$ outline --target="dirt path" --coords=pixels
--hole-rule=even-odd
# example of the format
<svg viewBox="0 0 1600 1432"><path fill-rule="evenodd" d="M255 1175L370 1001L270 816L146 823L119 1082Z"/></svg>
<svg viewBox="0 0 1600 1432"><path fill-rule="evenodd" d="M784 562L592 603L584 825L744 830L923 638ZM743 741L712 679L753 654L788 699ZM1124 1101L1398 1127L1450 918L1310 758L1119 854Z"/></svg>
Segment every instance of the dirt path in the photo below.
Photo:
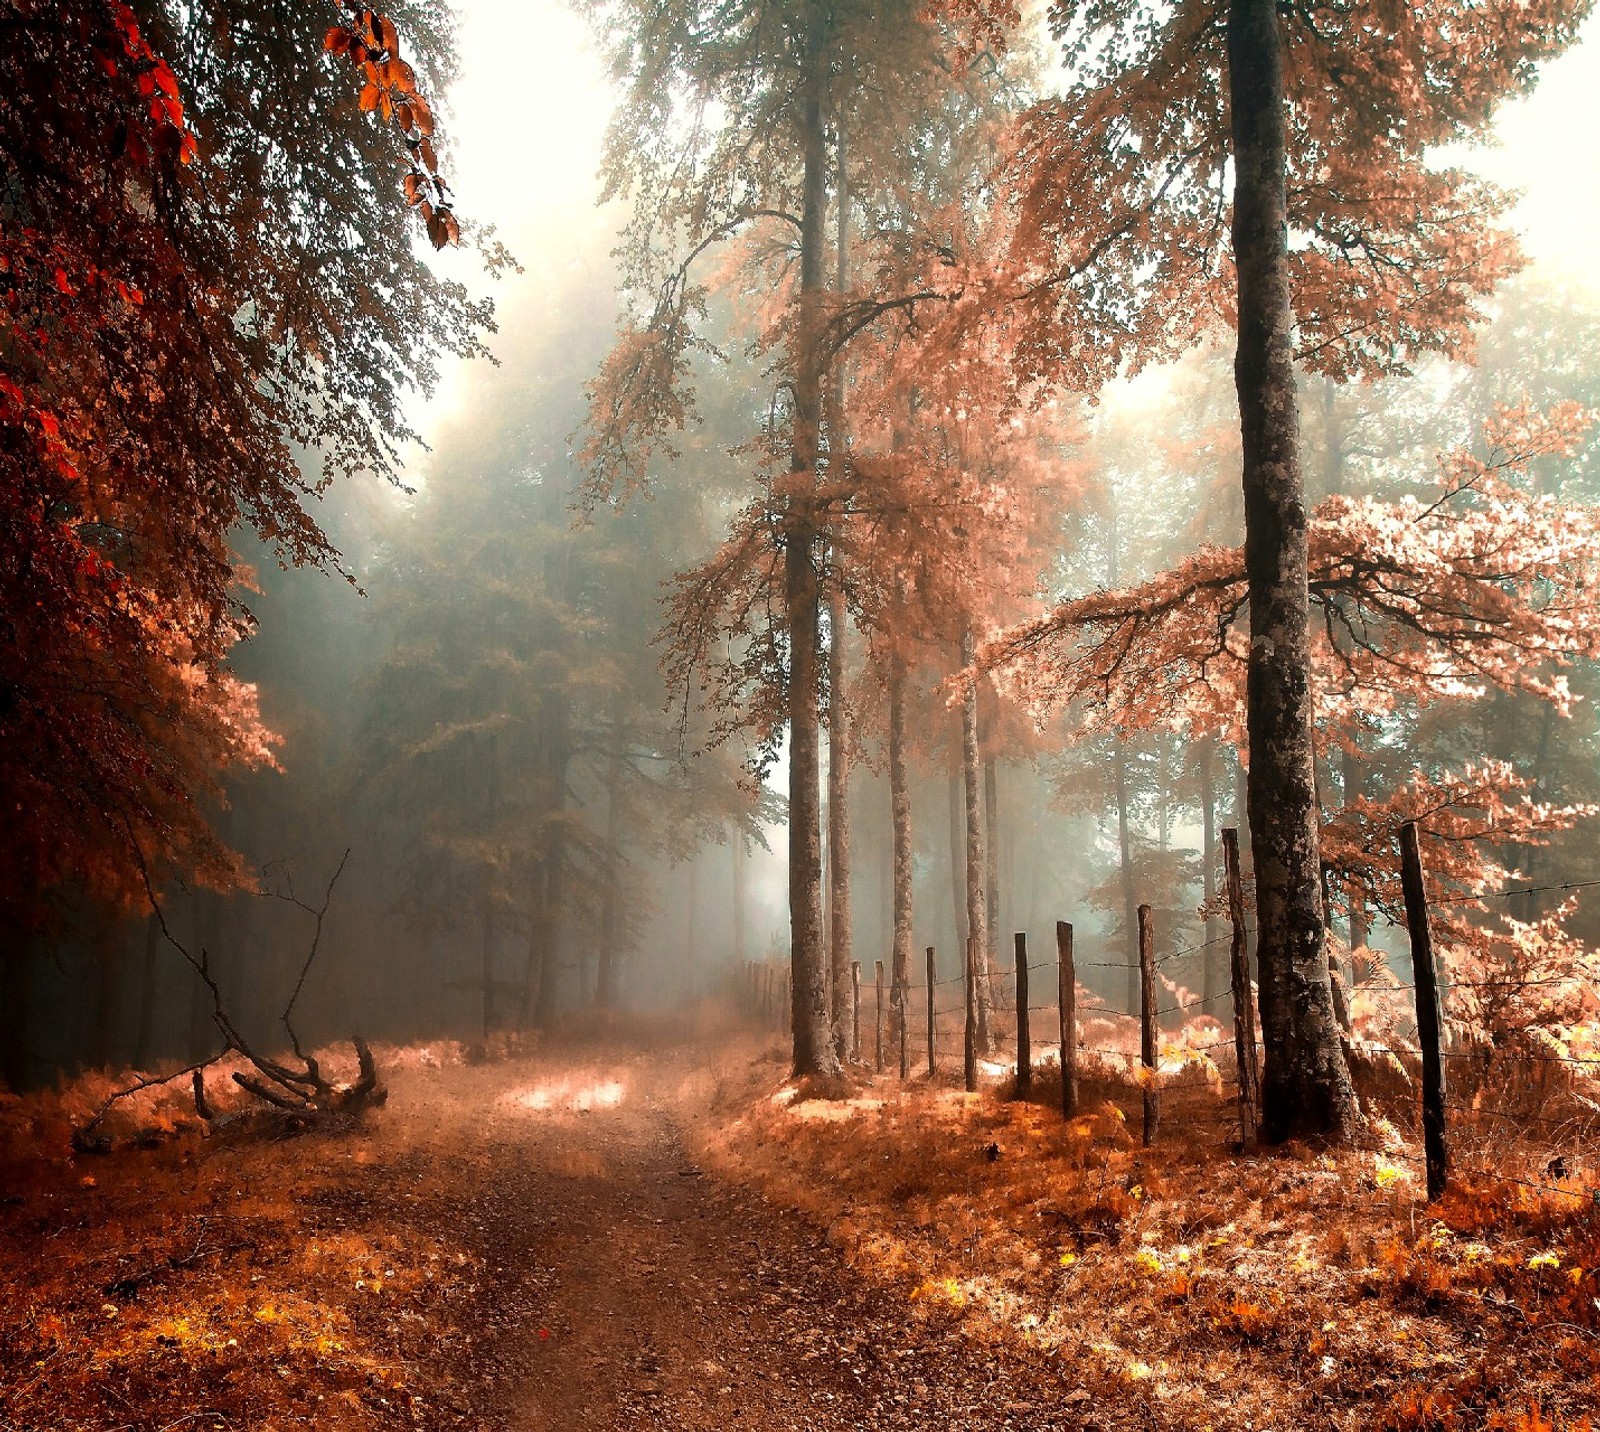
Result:
<svg viewBox="0 0 1600 1432"><path fill-rule="evenodd" d="M720 1043L717 1068L681 1047L641 1057L587 1047L473 1069L414 1052L389 1060L390 1103L362 1126L278 1141L195 1132L100 1159L43 1158L0 1170L0 1432L240 1432L628 1432L632 1429L805 1432L1138 1426L1075 1389L1070 1362L977 1343L952 1311L863 1280L814 1224L693 1163L724 1115L707 1111L731 1085L730 1110L778 1083L782 1064Z"/></svg>
<svg viewBox="0 0 1600 1432"><path fill-rule="evenodd" d="M846 1267L819 1230L694 1166L682 1133L694 1092L667 1092L683 1075L663 1060L634 1064L608 1089L609 1072L572 1068L501 1095L479 1160L461 1184L458 1216L471 1231L496 1280L489 1317L498 1321L494 1385L478 1387L495 1405L496 1424L521 1432L577 1432L581 1429L727 1429L1064 1428L1116 1425L1098 1419L1053 1364L974 1345L957 1327L932 1325Z"/></svg>

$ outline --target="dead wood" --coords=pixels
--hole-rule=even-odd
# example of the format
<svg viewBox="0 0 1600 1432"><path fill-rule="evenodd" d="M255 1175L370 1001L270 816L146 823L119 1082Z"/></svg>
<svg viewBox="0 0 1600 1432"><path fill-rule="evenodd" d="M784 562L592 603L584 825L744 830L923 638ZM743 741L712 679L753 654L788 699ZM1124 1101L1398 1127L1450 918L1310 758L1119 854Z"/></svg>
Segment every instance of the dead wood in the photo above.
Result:
<svg viewBox="0 0 1600 1432"><path fill-rule="evenodd" d="M166 921L141 852L139 858L151 911L166 942L191 965L212 997L212 1020L223 1037L222 1047L211 1056L166 1075L143 1078L111 1095L71 1139L78 1152L108 1152L113 1141L100 1131L104 1120L118 1100L191 1074L196 1112L211 1127L247 1128L282 1134L286 1120L292 1129L309 1128L334 1115L344 1120L383 1103L387 1096L370 1047L359 1035L351 1037L358 1061L358 1077L346 1086L326 1079L316 1058L304 1051L291 1017L318 951L335 887L351 855L348 848L329 881L320 904L314 906L296 896L291 881L267 896L291 902L314 918L312 937L293 992L280 1017L298 1065L256 1051L243 1036L227 1008L206 948L193 951L177 938ZM222 1115L209 1103L202 1071L234 1052L250 1063L251 1071L233 1071L232 1081L269 1107Z"/></svg>

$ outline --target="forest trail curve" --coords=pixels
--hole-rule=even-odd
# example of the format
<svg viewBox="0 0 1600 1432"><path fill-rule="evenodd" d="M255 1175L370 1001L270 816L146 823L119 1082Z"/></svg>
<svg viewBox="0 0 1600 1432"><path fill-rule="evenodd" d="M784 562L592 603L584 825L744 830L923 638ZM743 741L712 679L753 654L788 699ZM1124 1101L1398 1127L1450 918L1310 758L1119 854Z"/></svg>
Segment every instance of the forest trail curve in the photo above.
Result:
<svg viewBox="0 0 1600 1432"><path fill-rule="evenodd" d="M905 1301L852 1271L818 1228L748 1189L726 1184L692 1162L683 1131L700 1091L677 1063L656 1056L622 1071L545 1068L526 1090L510 1090L497 1101L489 1149L463 1210L506 1297L525 1306L498 1345L500 1417L512 1432L594 1432L640 1428L842 1432L846 1429L1111 1427L1051 1360L973 1341L956 1326L919 1320Z"/></svg>

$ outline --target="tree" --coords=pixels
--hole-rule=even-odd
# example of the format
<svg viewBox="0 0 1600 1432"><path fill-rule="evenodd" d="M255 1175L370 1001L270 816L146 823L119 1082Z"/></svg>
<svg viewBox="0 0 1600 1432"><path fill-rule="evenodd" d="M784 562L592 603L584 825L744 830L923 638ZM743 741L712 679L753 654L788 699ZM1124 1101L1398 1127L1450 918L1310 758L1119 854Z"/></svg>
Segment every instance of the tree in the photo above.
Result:
<svg viewBox="0 0 1600 1432"><path fill-rule="evenodd" d="M488 315L405 256L402 205L369 198L367 118L316 70L317 36L303 41L277 24L278 6L150 7L140 17L116 0L50 6L24 0L0 20L0 430L0 619L0 804L10 813L0 836L0 920L17 929L45 919L47 894L66 881L109 901L143 901L142 864L225 886L243 877L201 812L222 768L270 764L274 742L259 720L253 691L228 673L226 652L253 628L230 543L237 527L254 528L282 564L337 564L307 504L333 476L392 461L404 388L430 378L435 354L475 349ZM301 454L321 454L321 474L303 473Z"/></svg>
<svg viewBox="0 0 1600 1432"><path fill-rule="evenodd" d="M1569 44L1587 5L1571 3L1349 7L1313 4L1280 10L1271 0L1156 6L1126 0L1055 4L1049 12L1072 76L1065 94L1037 105L1019 125L1010 177L1010 271L999 295L1023 333L1015 360L1022 376L1093 386L1124 359L1169 355L1218 320L1236 328L1251 648L1249 665L1250 823L1256 863L1265 1065L1265 1135L1347 1133L1356 1115L1333 1024L1323 945L1305 581L1306 539L1293 362L1339 377L1401 371L1422 351L1466 355L1482 299L1516 262L1511 242L1490 223L1502 200L1483 186L1425 163L1430 147L1481 135L1500 96L1531 85L1538 62Z"/></svg>
<svg viewBox="0 0 1600 1432"><path fill-rule="evenodd" d="M598 497L610 497L640 482L649 457L692 417L688 356L700 342L707 290L691 271L702 254L738 235L767 241L781 273L762 351L782 351L780 395L759 449L770 463L763 500L747 511L729 544L679 594L677 638L689 669L725 650L729 632L703 615L735 609L747 615L781 593L767 632L732 667L763 683L762 718L776 715L771 698L781 695L789 768L789 879L795 1072L831 1073L838 1065L831 1035L822 921L820 820L821 542L827 529L826 488L834 455L823 444L823 385L839 350L877 315L908 303L903 295L827 310L824 293L830 143L848 121L854 154L873 153L911 92L924 92L946 46L940 26L915 6L753 5L736 12L691 2L659 7L616 0L592 7L626 94L612 128L607 157L608 195L632 197L636 213L624 244L627 286L645 296L646 317L626 328L596 384L586 454ZM779 723L761 718L757 731L775 741ZM695 611L688 606L708 593L728 598ZM856 112L877 114L877 126L859 123ZM776 228L793 235L793 244L772 241Z"/></svg>
<svg viewBox="0 0 1600 1432"><path fill-rule="evenodd" d="M1476 734L1461 742L1461 703L1494 691L1520 694L1563 716L1572 709L1567 673L1600 652L1597 512L1530 491L1528 471L1579 450L1589 419L1572 404L1543 417L1524 408L1503 411L1487 424L1483 447L1459 450L1437 463L1431 484L1392 501L1341 494L1326 498L1308 517L1308 573L1319 756L1325 760L1376 730L1398 758L1385 771L1372 766L1338 809L1321 810L1333 793L1318 795L1320 858L1331 882L1345 891L1353 921L1375 910L1400 918L1394 839L1401 822L1421 821L1446 956L1478 977L1515 968L1531 937L1490 900L1516 873L1497 852L1541 844L1592 811L1592 806L1548 803L1504 761L1484 760ZM1240 739L1250 648L1241 626L1250 595L1246 555L1240 548L1209 548L1136 587L1095 593L1065 603L1043 621L1000 638L984 659L1013 665L1022 694L1036 700L1082 700L1093 723L1135 731L1165 724L1227 739ZM1544 923L1534 941L1544 964L1581 967L1559 920Z"/></svg>

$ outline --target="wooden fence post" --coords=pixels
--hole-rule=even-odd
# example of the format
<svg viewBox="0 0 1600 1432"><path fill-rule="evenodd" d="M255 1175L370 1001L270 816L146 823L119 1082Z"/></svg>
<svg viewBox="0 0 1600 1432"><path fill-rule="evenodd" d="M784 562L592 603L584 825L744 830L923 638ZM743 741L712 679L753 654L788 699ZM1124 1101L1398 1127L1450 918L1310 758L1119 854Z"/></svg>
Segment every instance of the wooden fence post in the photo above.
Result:
<svg viewBox="0 0 1600 1432"><path fill-rule="evenodd" d="M1416 823L1408 821L1400 827L1401 877L1412 960L1418 1032L1422 1066L1422 1114L1428 1202L1435 1201L1445 1191L1448 1168L1445 1119L1445 1082L1441 1053L1441 1017L1418 834Z"/></svg>
<svg viewBox="0 0 1600 1432"><path fill-rule="evenodd" d="M1159 1094L1156 1083L1158 1036L1153 948L1152 910L1148 904L1140 904L1137 909L1141 1002L1141 1082L1143 1089L1143 1144L1148 1147L1154 1142L1159 1120Z"/></svg>
<svg viewBox="0 0 1600 1432"><path fill-rule="evenodd" d="M936 1075L936 1001L937 981L936 958L935 947L927 947L925 955L927 999L927 1044L928 1076L931 1081Z"/></svg>
<svg viewBox="0 0 1600 1432"><path fill-rule="evenodd" d="M1015 950L1015 991L1017 1024L1016 1085L1019 1096L1026 1094L1031 1087L1032 1072L1029 1018L1029 974L1025 932L1016 932L1014 936Z"/></svg>
<svg viewBox="0 0 1600 1432"><path fill-rule="evenodd" d="M882 1073L884 1068L883 1027L884 962L880 959L875 962L875 1072Z"/></svg>
<svg viewBox="0 0 1600 1432"><path fill-rule="evenodd" d="M977 952L974 937L969 934L966 941L964 987L965 998L964 1047L963 1061L964 1086L968 1093L977 1091L976 1041L976 1021L977 1015L975 994L976 960L982 956Z"/></svg>
<svg viewBox="0 0 1600 1432"><path fill-rule="evenodd" d="M1062 1111L1064 1119L1074 1116L1077 1100L1075 1006L1075 991L1076 987L1072 924L1059 920L1055 926L1058 954L1058 995L1062 1082Z"/></svg>
<svg viewBox="0 0 1600 1432"><path fill-rule="evenodd" d="M1230 965L1242 1143L1249 1146L1258 1136L1259 1083L1253 1001L1249 971L1242 882L1237 829L1227 828L1222 831L1227 896L1231 928Z"/></svg>
<svg viewBox="0 0 1600 1432"><path fill-rule="evenodd" d="M852 1060L860 1063L861 1057L860 1019L861 989L861 966L859 961L853 961L851 968L852 990Z"/></svg>

